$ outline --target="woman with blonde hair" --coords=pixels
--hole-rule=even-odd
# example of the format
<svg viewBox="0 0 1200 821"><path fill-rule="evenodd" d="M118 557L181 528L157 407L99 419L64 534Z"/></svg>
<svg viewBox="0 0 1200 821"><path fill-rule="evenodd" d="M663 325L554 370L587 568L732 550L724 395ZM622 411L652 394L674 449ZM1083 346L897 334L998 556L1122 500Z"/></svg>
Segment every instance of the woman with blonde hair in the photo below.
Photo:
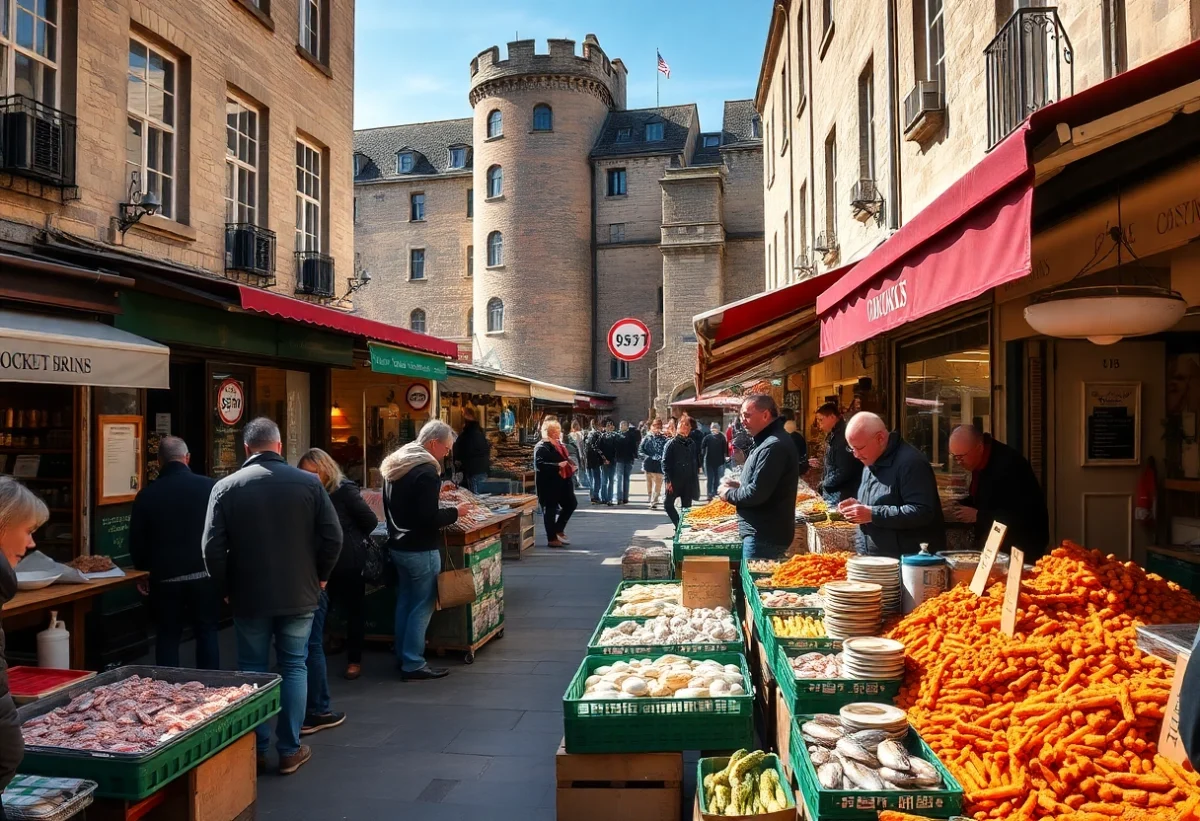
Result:
<svg viewBox="0 0 1200 821"><path fill-rule="evenodd" d="M26 552L34 548L33 533L49 519L49 511L44 502L23 485L10 477L0 475L0 554L4 555L0 563L0 605L12 599L17 594L17 578L14 568ZM4 634L0 627L0 791L9 784L23 758L24 747L15 705L9 690ZM5 817L0 803L0 821Z"/></svg>
<svg viewBox="0 0 1200 821"><path fill-rule="evenodd" d="M543 509L546 538L549 547L562 547L571 543L566 539L565 528L577 505L572 478L577 469L570 459L568 451L562 441L562 428L557 419L547 419L541 426L542 439L534 450L535 486L539 502Z"/></svg>

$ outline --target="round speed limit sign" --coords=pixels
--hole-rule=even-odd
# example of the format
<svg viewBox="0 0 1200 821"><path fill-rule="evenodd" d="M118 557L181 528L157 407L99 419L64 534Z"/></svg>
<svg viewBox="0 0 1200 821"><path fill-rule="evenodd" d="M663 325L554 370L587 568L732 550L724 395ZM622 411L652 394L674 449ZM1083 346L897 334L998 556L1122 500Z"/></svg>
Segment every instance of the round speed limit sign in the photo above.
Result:
<svg viewBox="0 0 1200 821"><path fill-rule="evenodd" d="M643 357L649 352L651 345L651 335L647 326L639 320L632 318L625 318L616 322L609 331L607 338L608 347L610 352L615 358L626 361L636 361Z"/></svg>

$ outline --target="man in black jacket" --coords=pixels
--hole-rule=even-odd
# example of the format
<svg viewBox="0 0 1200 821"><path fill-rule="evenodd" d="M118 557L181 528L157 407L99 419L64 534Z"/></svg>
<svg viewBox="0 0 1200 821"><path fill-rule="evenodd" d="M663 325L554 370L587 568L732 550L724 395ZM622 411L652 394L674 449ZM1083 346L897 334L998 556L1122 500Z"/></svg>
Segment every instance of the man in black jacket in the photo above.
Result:
<svg viewBox="0 0 1200 821"><path fill-rule="evenodd" d="M307 686L307 645L321 589L326 585L342 547L342 531L333 504L318 477L289 465L283 457L279 427L267 418L255 418L244 427L243 438L247 459L241 469L215 484L208 506L202 550L209 574L223 586L233 610L238 650L238 670L268 673L272 642L282 678L281 707L276 730L281 775L294 772L311 758L311 749L298 743L306 706ZM270 735L265 722L256 728L259 763L264 766Z"/></svg>
<svg viewBox="0 0 1200 821"><path fill-rule="evenodd" d="M585 465L589 478L590 502L597 505L602 502L601 495L603 482L602 469L604 458L600 446L601 440L604 434L599 428L595 420L591 420L590 429L584 439L584 455Z"/></svg>
<svg viewBox="0 0 1200 821"><path fill-rule="evenodd" d="M807 440L802 431L799 430L796 421L795 410L785 408L780 411L780 416L784 421L786 431L797 451L799 466L799 473L802 479L809 468Z"/></svg>
<svg viewBox="0 0 1200 821"><path fill-rule="evenodd" d="M710 427L710 433L704 437L700 451L707 482L707 498L710 502L716 497L728 449L728 444L718 422L713 422Z"/></svg>
<svg viewBox="0 0 1200 821"><path fill-rule="evenodd" d="M859 525L867 554L898 558L902 555L918 552L921 544L927 544L932 553L945 549L944 521L934 473L924 455L901 438L898 432L889 433L882 419L874 413L860 411L847 424L847 440L855 455L865 466L856 498L844 499L837 507L846 520Z"/></svg>
<svg viewBox="0 0 1200 821"><path fill-rule="evenodd" d="M666 493L664 500L664 508L673 524L678 525L681 515L676 511L675 504L678 499L683 508L690 508L694 500L699 497L699 487L697 461L698 454L690 437L692 422L686 415L680 418L675 429L675 433L664 446L662 464Z"/></svg>
<svg viewBox="0 0 1200 821"><path fill-rule="evenodd" d="M822 432L827 435L823 461L824 470L819 490L828 505L835 506L845 499L851 498L857 494L864 464L854 457L845 438L846 424L836 403L830 402L822 405L816 410L816 421ZM815 458L808 461L812 468L820 467L822 463Z"/></svg>
<svg viewBox="0 0 1200 821"><path fill-rule="evenodd" d="M130 552L135 568L149 572L149 604L156 623L156 662L159 666L180 667L180 645L185 625L191 627L195 638L196 668L211 670L220 670L218 632L220 596L215 582L207 573L201 548L209 499L216 481L191 471L189 447L180 437L166 436L159 442L158 459L161 468L158 478L139 492L132 506L130 526Z"/></svg>
<svg viewBox="0 0 1200 821"><path fill-rule="evenodd" d="M799 474L799 461L794 445L784 429L785 424L772 397L759 394L747 397L741 406L741 420L756 442L743 467L740 480L726 480L720 491L720 497L737 508L740 534L743 541L743 560L782 558L795 538L795 508Z"/></svg>
<svg viewBox="0 0 1200 821"><path fill-rule="evenodd" d="M606 419L596 445L602 458L601 467L601 478L600 501L607 506L615 506L615 501L614 487L616 479L616 455L619 438L612 420Z"/></svg>
<svg viewBox="0 0 1200 821"><path fill-rule="evenodd" d="M616 504L621 505L628 504L631 478L634 463L637 457L641 438L637 429L631 427L627 421L621 421L619 431L616 435L614 451L615 457L615 488Z"/></svg>
<svg viewBox="0 0 1200 821"><path fill-rule="evenodd" d="M443 507L440 503L442 462L454 445L454 434L448 424L432 419L421 428L416 441L405 445L384 459L380 469L384 479L384 511L389 537L390 554L397 571L394 647L403 680L408 681L442 678L448 670L428 667L424 657L427 628L436 603L438 574L441 570L442 530L467 512L469 506Z"/></svg>
<svg viewBox="0 0 1200 821"><path fill-rule="evenodd" d="M959 466L971 473L969 495L960 501L954 512L956 521L974 524L976 543L981 549L994 521L1007 525L1005 545L1020 547L1029 563L1044 555L1049 539L1049 519L1046 501L1030 463L1016 450L968 424L955 428L949 439L949 450L952 458Z"/></svg>
<svg viewBox="0 0 1200 821"><path fill-rule="evenodd" d="M461 466L465 486L475 494L483 493L483 484L487 478L490 466L491 446L476 417L474 410L466 406L463 410L463 428L453 447L453 457L455 462Z"/></svg>

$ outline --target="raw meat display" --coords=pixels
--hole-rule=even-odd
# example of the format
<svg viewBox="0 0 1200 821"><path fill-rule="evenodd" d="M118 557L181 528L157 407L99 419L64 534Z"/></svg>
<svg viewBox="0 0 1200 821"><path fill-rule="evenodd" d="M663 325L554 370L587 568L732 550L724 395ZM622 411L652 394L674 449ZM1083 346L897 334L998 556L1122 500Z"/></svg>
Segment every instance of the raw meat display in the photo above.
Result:
<svg viewBox="0 0 1200 821"><path fill-rule="evenodd" d="M115 753L143 753L197 725L234 703L254 693L258 687L248 684L237 687L207 687L200 682L172 683L135 675L113 684L100 686L76 696L66 705L23 723L22 733L26 745Z"/></svg>

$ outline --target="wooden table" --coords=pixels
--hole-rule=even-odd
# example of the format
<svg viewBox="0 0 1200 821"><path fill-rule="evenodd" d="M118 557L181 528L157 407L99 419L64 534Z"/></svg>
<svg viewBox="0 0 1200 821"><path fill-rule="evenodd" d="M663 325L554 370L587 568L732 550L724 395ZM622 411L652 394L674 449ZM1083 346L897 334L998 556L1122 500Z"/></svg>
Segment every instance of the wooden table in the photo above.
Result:
<svg viewBox="0 0 1200 821"><path fill-rule="evenodd" d="M0 609L4 627L10 629L18 629L34 626L49 627L47 615L52 610L59 611L70 632L70 660L72 669L85 669L85 639L84 623L86 615L91 611L97 596L137 582L148 577L148 573L127 568L123 577L98 579L82 584L55 584L37 590L20 591Z"/></svg>

